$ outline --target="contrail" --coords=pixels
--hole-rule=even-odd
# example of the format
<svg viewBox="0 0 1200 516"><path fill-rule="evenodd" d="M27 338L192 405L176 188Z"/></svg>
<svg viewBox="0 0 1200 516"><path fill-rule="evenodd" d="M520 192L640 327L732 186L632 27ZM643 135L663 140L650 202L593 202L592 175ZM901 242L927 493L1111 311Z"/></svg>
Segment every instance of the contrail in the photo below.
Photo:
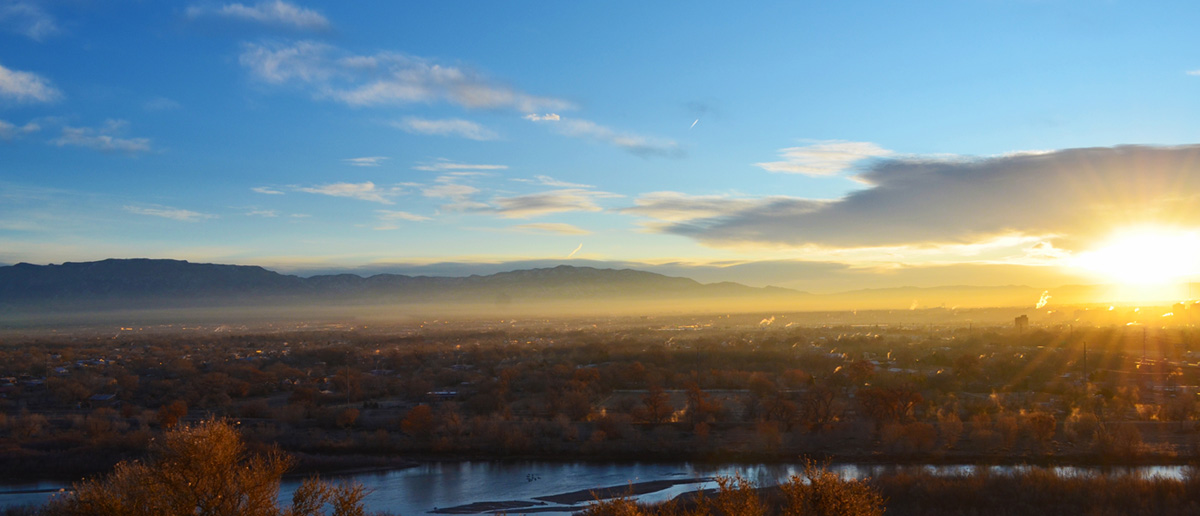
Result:
<svg viewBox="0 0 1200 516"><path fill-rule="evenodd" d="M567 257L567 258L571 258L572 257L582 249L583 245L581 242Z"/></svg>
<svg viewBox="0 0 1200 516"><path fill-rule="evenodd" d="M689 130L690 130L695 127L695 126L699 121L699 119L696 119L693 123L689 128Z"/></svg>

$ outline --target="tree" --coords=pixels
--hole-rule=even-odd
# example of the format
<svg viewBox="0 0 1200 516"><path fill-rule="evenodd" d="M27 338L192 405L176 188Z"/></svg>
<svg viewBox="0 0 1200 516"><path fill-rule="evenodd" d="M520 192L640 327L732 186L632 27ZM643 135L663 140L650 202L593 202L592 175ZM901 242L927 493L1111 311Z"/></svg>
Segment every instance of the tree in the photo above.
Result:
<svg viewBox="0 0 1200 516"><path fill-rule="evenodd" d="M422 404L417 406L410 410L408 414L401 422L401 430L406 434L415 439L423 441L430 439L433 433L434 425L432 410L430 406Z"/></svg>
<svg viewBox="0 0 1200 516"><path fill-rule="evenodd" d="M187 404L181 400L177 400L169 404L164 405L157 411L157 419L161 427L165 430L170 429L176 426L181 418L187 414L188 408Z"/></svg>
<svg viewBox="0 0 1200 516"><path fill-rule="evenodd" d="M862 480L847 480L808 459L801 475L792 475L788 481L780 486L784 493L787 502L780 514L786 516L881 516L884 512L882 496Z"/></svg>
<svg viewBox="0 0 1200 516"><path fill-rule="evenodd" d="M673 413L673 409L669 402L669 397L660 386L654 385L649 390L647 394L642 397L642 406L638 412L639 418L645 421L653 423L661 423L667 421Z"/></svg>
<svg viewBox="0 0 1200 516"><path fill-rule="evenodd" d="M152 458L145 462L121 462L108 476L75 484L73 491L51 502L45 511L52 516L158 516L192 514L219 516L321 516L326 503L334 508L333 516L358 516L364 513L361 504L365 492L361 486L353 485L330 486L314 479L308 480L296 490L291 508L281 509L277 502L280 478L292 463L290 458L275 450L259 455L249 454L236 429L224 420L209 419L194 426L184 426L168 432L152 447Z"/></svg>
<svg viewBox="0 0 1200 516"><path fill-rule="evenodd" d="M923 397L913 390L902 387L873 387L861 389L857 392L857 399L864 415L875 421L876 430L881 429L884 424L890 422L905 422L915 407L923 401Z"/></svg>

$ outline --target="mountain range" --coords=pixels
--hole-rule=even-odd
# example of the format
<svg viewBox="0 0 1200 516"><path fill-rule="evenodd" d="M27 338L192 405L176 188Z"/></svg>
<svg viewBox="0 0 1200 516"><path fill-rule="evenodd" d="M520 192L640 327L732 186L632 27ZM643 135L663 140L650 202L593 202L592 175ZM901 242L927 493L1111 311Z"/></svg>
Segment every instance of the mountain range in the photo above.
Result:
<svg viewBox="0 0 1200 516"><path fill-rule="evenodd" d="M629 269L607 269L566 265L459 277L336 274L305 277L281 274L258 266L209 264L159 259L110 259L101 261L50 265L19 264L0 267L0 310L7 312L60 312L76 310L253 306L394 304L399 305L467 305L501 307L520 306L637 307L648 303L680 309L747 310L766 309L821 310L946 308L961 307L1033 306L1045 290L1028 286L905 288L872 289L820 295L778 287L754 287L728 282L704 284L691 279ZM1100 287L1078 286L1056 288L1052 294L1057 303L1079 303L1094 300Z"/></svg>

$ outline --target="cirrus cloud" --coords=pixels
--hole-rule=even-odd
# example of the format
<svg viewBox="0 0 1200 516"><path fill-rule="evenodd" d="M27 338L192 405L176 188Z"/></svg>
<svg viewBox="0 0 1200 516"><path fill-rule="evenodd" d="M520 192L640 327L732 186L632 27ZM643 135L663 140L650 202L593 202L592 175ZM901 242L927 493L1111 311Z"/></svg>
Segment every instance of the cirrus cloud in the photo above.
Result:
<svg viewBox="0 0 1200 516"><path fill-rule="evenodd" d="M108 120L100 128L78 127L63 127L60 137L51 142L58 146L78 146L107 152L118 151L131 154L151 151L150 139L146 138L128 138L120 136L129 123L123 120Z"/></svg>
<svg viewBox="0 0 1200 516"><path fill-rule="evenodd" d="M216 215L202 213L189 210L156 205L152 206L138 206L126 205L123 209L128 212L140 215L151 216L187 222L196 222L202 220L216 218Z"/></svg>
<svg viewBox="0 0 1200 516"><path fill-rule="evenodd" d="M369 181L361 183L349 183L345 182L306 187L295 187L297 191L329 196L349 198L384 204L393 204L393 201L389 198L401 192L396 188L382 188Z"/></svg>
<svg viewBox="0 0 1200 516"><path fill-rule="evenodd" d="M554 114L540 116L531 114L523 117L535 123L548 124L556 131L571 137L588 139L613 145L640 157L663 157L682 158L685 154L683 148L673 140L649 137L615 130L589 120L574 118L567 118Z"/></svg>
<svg viewBox="0 0 1200 516"><path fill-rule="evenodd" d="M297 6L281 0L265 1L252 5L237 3L228 4L217 7L196 5L188 7L186 13L189 18L198 18L211 16L308 30L325 30L330 28L330 23L326 17L314 10Z"/></svg>
<svg viewBox="0 0 1200 516"><path fill-rule="evenodd" d="M586 230L570 224L562 223L532 223L513 226L512 229L520 231L548 233L564 235L584 235L591 234L591 231Z"/></svg>
<svg viewBox="0 0 1200 516"><path fill-rule="evenodd" d="M43 41L46 37L60 32L55 19L34 2L22 1L9 1L0 6L0 25L11 31L24 35L36 41Z"/></svg>
<svg viewBox="0 0 1200 516"><path fill-rule="evenodd" d="M293 86L308 91L316 98L327 99L358 107L444 102L468 109L504 109L525 112L573 109L573 104L565 100L528 94L512 88L469 69L439 63L433 60L394 52L382 52L370 55L357 55L323 43L303 41L287 44L246 43L238 61L254 77L269 84Z"/></svg>
<svg viewBox="0 0 1200 516"><path fill-rule="evenodd" d="M621 195L605 192L583 189L571 188L522 195L493 198L489 203L472 206L468 211L494 214L504 218L531 218L556 213L583 211L597 212L604 210L597 204L596 199L623 197Z"/></svg>
<svg viewBox="0 0 1200 516"><path fill-rule="evenodd" d="M425 119L414 117L408 117L398 122L394 122L392 125L409 133L442 136L455 136L480 141L495 140L500 136L493 131L475 122L461 119Z"/></svg>

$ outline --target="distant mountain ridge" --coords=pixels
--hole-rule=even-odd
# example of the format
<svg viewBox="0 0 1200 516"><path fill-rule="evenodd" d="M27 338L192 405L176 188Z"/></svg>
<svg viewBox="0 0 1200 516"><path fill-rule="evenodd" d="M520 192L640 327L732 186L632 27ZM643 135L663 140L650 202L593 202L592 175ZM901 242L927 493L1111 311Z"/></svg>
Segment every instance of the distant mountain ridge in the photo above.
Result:
<svg viewBox="0 0 1200 516"><path fill-rule="evenodd" d="M689 278L632 269L617 269L563 265L457 277L403 275L386 273L367 276L346 273L304 277L282 274L257 266L211 264L161 259L110 259L101 261L45 265L19 264L0 267L0 311L10 314L61 313L83 310L261 307L356 307L364 305L406 305L434 313L443 308L520 308L529 313L552 312L562 307L576 313L593 312L644 313L648 310L693 311L802 311L943 309L996 307L1033 308L1045 289L1021 285L983 286L903 287L858 290L818 295L780 287L753 287L731 282L701 283ZM1103 286L1074 285L1049 289L1053 305L1094 303L1105 296Z"/></svg>
<svg viewBox="0 0 1200 516"><path fill-rule="evenodd" d="M722 297L803 297L809 294L787 289L750 287L735 283L702 284L691 279L629 269L600 269L589 267L560 266L463 277L443 277L379 274L365 277L352 274L321 275L306 278L274 272L258 266L226 265L159 259L110 259L101 261L47 265L18 264L0 267L0 306L57 308L104 307L113 302L128 307L190 306L260 301L303 303L344 302L418 303L425 302L505 303L530 300L648 298L660 299Z"/></svg>

